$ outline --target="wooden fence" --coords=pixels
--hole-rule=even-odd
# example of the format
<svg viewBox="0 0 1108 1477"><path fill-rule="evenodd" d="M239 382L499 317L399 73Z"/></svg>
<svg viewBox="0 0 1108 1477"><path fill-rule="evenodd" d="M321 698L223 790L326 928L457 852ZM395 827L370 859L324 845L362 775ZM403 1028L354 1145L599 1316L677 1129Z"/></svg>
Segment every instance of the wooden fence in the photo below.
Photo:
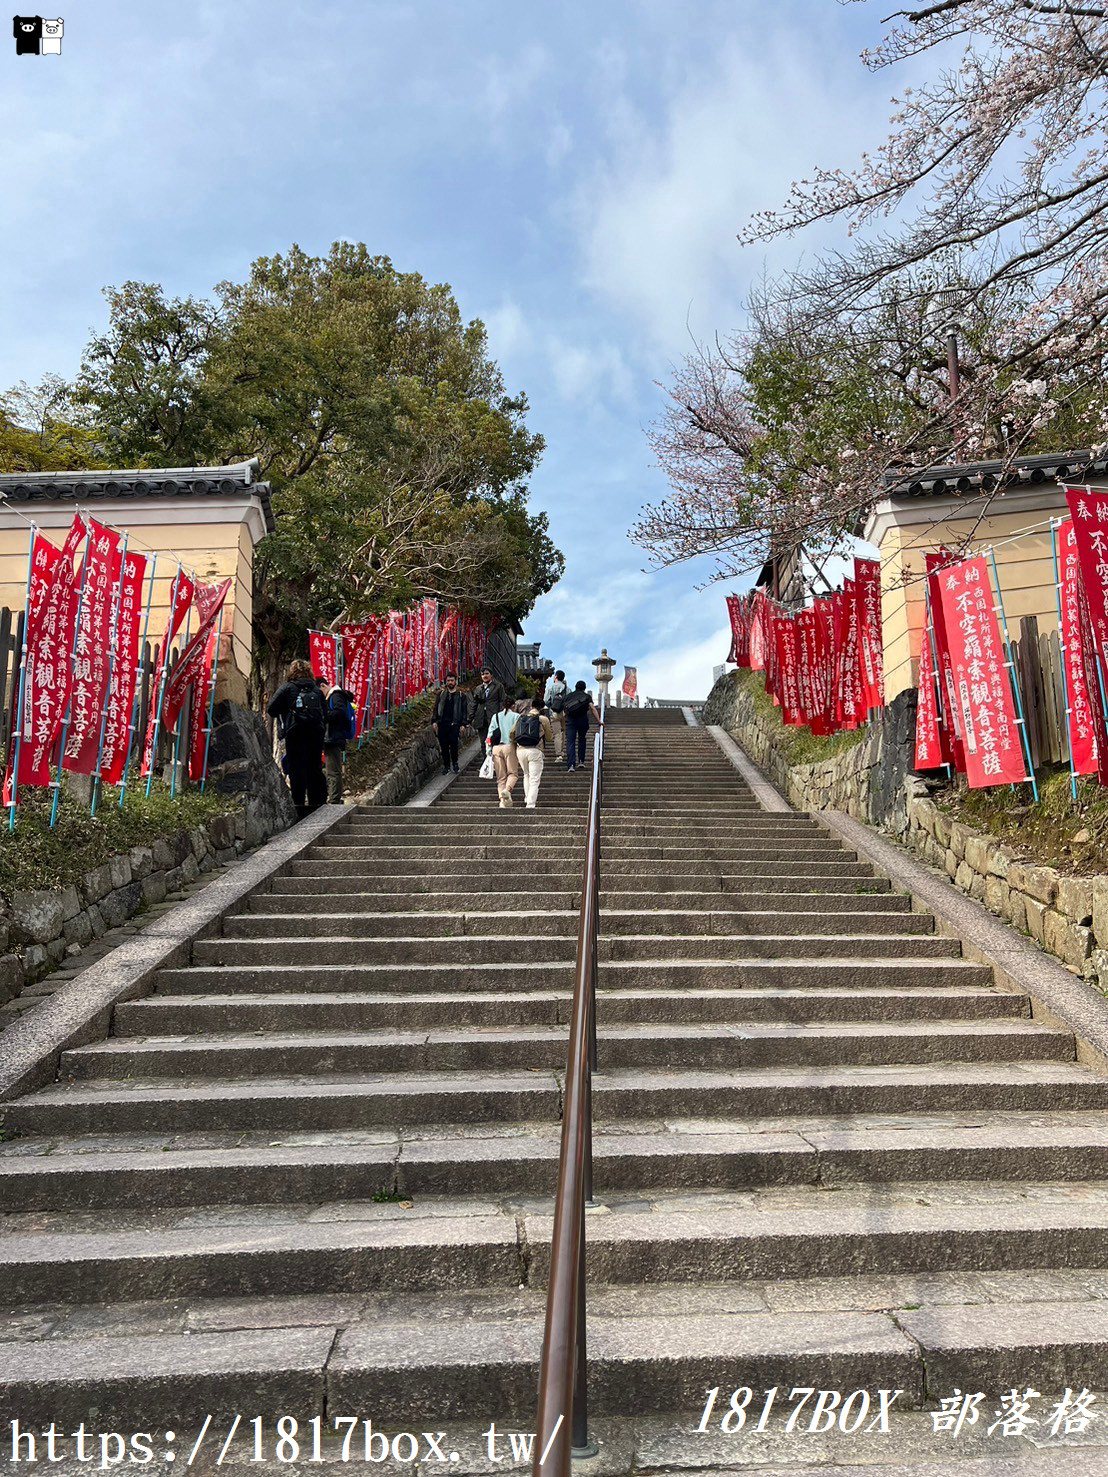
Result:
<svg viewBox="0 0 1108 1477"><path fill-rule="evenodd" d="M1033 765L1069 763L1069 748L1065 717L1060 640L1057 629L1040 633L1036 616L1021 618L1018 638L1012 641L1014 669L1019 682Z"/></svg>
<svg viewBox="0 0 1108 1477"><path fill-rule="evenodd" d="M11 756L18 709L19 682L21 673L24 616L22 611L14 612L6 607L0 607L0 754L6 767ZM141 760L143 743L149 716L158 646L146 642L142 652L138 710L127 761L128 766ZM182 732L187 734L191 708L191 688L186 697L178 722ZM187 751L178 767L177 789L187 786ZM172 735L159 735L159 760L167 758ZM175 645L170 651L169 668L171 673L179 658L179 649Z"/></svg>

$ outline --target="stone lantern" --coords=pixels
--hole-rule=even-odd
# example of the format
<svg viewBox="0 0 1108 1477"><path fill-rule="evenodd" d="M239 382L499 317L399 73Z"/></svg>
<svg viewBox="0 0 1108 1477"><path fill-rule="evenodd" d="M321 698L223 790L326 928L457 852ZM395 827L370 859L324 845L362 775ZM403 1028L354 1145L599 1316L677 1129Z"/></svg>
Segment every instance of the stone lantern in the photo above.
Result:
<svg viewBox="0 0 1108 1477"><path fill-rule="evenodd" d="M608 695L608 686L612 678L616 663L615 659L609 657L606 648L602 648L600 657L593 659L592 664L596 670L596 678L599 690L599 701L598 705L602 710L606 706Z"/></svg>

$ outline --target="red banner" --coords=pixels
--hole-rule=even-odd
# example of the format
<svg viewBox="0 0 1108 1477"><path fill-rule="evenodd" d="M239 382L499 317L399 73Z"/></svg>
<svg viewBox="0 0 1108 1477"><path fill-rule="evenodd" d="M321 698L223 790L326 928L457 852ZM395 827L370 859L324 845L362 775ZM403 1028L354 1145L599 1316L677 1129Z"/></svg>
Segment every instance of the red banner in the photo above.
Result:
<svg viewBox="0 0 1108 1477"><path fill-rule="evenodd" d="M147 776L154 759L154 747L156 728L162 716L159 710L163 676L172 643L184 619L192 600L195 588L192 580L179 568L175 576L171 590L171 607L165 633L158 649L158 659L153 676L147 731L145 735L142 774Z"/></svg>
<svg viewBox="0 0 1108 1477"><path fill-rule="evenodd" d="M68 704L72 681L72 652L79 594L76 556L88 530L79 515L75 517L61 549L51 563L49 586L41 603L33 645L29 641L19 771L19 785L45 786L50 784L49 767L55 741Z"/></svg>
<svg viewBox="0 0 1108 1477"><path fill-rule="evenodd" d="M130 729L136 687L143 605L142 588L147 568L146 556L128 552L123 561L111 678L108 687L107 712L100 775L105 782L117 784L125 770L131 734Z"/></svg>
<svg viewBox="0 0 1108 1477"><path fill-rule="evenodd" d="M726 661L747 669L750 664L750 606L741 596L729 595L726 599L732 634L731 648Z"/></svg>
<svg viewBox="0 0 1108 1477"><path fill-rule="evenodd" d="M945 614L941 596L941 572L952 562L952 555L944 547L932 554L925 555L925 561L936 659L939 674L940 722L946 734L946 740L954 768L959 773L966 773L961 712L956 697L949 643L947 639Z"/></svg>
<svg viewBox="0 0 1108 1477"><path fill-rule="evenodd" d="M922 639L918 681L918 701L916 719L914 759L913 767L918 771L937 768L945 764L947 760L939 718L937 687L937 677L932 656L932 646L929 630L925 628Z"/></svg>
<svg viewBox="0 0 1108 1477"><path fill-rule="evenodd" d="M855 596L858 604L858 625L863 699L867 712L884 707L883 642L881 598L881 561L855 558L854 563Z"/></svg>
<svg viewBox="0 0 1108 1477"><path fill-rule="evenodd" d="M750 668L756 671L765 670L768 649L771 641L770 608L764 592L760 589L755 591L750 626Z"/></svg>
<svg viewBox="0 0 1108 1477"><path fill-rule="evenodd" d="M852 579L844 579L839 638L839 681L837 715L840 726L848 730L856 729L866 718L866 706L862 676L859 607L855 583Z"/></svg>
<svg viewBox="0 0 1108 1477"><path fill-rule="evenodd" d="M61 551L40 533L36 532L33 536L31 552L24 640L27 656L25 664L23 722L26 727L29 680L40 632L43 610L53 581L54 571L61 557ZM4 778L3 805L11 804L15 743L10 748ZM11 721L13 738L20 730L20 710L18 700L18 683L12 695ZM29 769L21 753L20 768L21 783Z"/></svg>
<svg viewBox="0 0 1108 1477"><path fill-rule="evenodd" d="M1078 550L1072 520L1065 520L1056 529L1056 550L1061 579L1059 592L1061 637L1067 701L1067 726L1074 772L1091 775L1097 772L1097 748L1093 704L1099 701L1096 672L1086 668L1081 636L1081 594Z"/></svg>
<svg viewBox="0 0 1108 1477"><path fill-rule="evenodd" d="M205 779L208 748L208 713L210 702L217 638L217 632L213 625L207 638L194 689L194 699L190 717L189 750L189 779L195 782Z"/></svg>
<svg viewBox="0 0 1108 1477"><path fill-rule="evenodd" d="M802 707L803 700L799 681L800 663L800 639L797 623L791 617L773 616L772 626L776 655L779 695L783 724L791 726L802 726L804 721Z"/></svg>
<svg viewBox="0 0 1108 1477"><path fill-rule="evenodd" d="M174 730L189 687L195 684L201 675L208 641L233 582L229 578L220 585L208 585L198 581L194 591L198 614L198 628L180 653L180 657L165 686L162 717L163 726L168 730Z"/></svg>
<svg viewBox="0 0 1108 1477"><path fill-rule="evenodd" d="M75 638L72 696L63 765L68 772L94 774L98 762L113 631L113 614L120 579L120 539L118 534L90 519L88 548L84 565L83 588Z"/></svg>
<svg viewBox="0 0 1108 1477"><path fill-rule="evenodd" d="M1017 725L1012 692L985 559L977 557L946 567L939 577L955 698L962 724L968 785L976 788L1005 783L1018 783L1028 778Z"/></svg>
<svg viewBox="0 0 1108 1477"><path fill-rule="evenodd" d="M631 699L635 698L637 694L637 667L625 667L625 676L622 688L623 695Z"/></svg>
<svg viewBox="0 0 1108 1477"><path fill-rule="evenodd" d="M1102 674L1108 675L1108 493L1094 492L1083 489L1067 488L1066 492L1095 645L1099 656Z"/></svg>
<svg viewBox="0 0 1108 1477"><path fill-rule="evenodd" d="M309 657L314 677L330 686L335 686L338 682L338 638L332 633L312 630L309 634Z"/></svg>
<svg viewBox="0 0 1108 1477"><path fill-rule="evenodd" d="M360 624L344 624L341 628L345 687L352 693L356 719L356 738L361 735L370 694L371 666L376 677L376 664L378 623L371 620ZM376 716L375 712L367 715L370 722ZM374 682L374 692L378 685Z"/></svg>

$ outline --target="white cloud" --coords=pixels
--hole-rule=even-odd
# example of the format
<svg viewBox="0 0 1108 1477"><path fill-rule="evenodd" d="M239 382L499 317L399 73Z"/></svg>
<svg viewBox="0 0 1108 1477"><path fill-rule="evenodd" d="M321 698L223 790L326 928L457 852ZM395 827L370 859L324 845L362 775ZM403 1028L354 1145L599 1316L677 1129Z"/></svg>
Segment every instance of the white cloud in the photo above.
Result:
<svg viewBox="0 0 1108 1477"><path fill-rule="evenodd" d="M634 570L607 571L601 560L592 571L583 571L574 580L574 571L537 602L529 621L549 638L550 632L574 642L600 640L611 643L619 638L639 611L650 584L650 576Z"/></svg>
<svg viewBox="0 0 1108 1477"><path fill-rule="evenodd" d="M546 356L558 395L570 402L600 399L628 402L632 399L632 377L622 351L613 343L570 342L553 335L546 344Z"/></svg>
<svg viewBox="0 0 1108 1477"><path fill-rule="evenodd" d="M709 635L698 640L661 646L645 654L638 664L638 685L640 701L646 697L693 700L703 700L711 689L713 667L725 661L730 644L730 631L725 622Z"/></svg>

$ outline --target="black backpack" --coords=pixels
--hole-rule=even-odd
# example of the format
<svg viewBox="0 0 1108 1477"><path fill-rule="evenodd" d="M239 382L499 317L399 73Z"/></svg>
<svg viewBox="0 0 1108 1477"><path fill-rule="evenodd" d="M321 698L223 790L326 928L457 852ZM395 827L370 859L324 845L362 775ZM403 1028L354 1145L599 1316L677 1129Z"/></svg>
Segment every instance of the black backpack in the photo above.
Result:
<svg viewBox="0 0 1108 1477"><path fill-rule="evenodd" d="M530 748L538 746L542 740L542 731L541 718L532 713L520 716L515 729L515 737L517 746Z"/></svg>
<svg viewBox="0 0 1108 1477"><path fill-rule="evenodd" d="M323 695L315 682L298 686L286 719L285 730L286 734L314 728L323 733L326 721Z"/></svg>
<svg viewBox="0 0 1108 1477"><path fill-rule="evenodd" d="M590 705L590 699L587 691L574 691L565 698L563 709L565 715L575 717L582 713L587 711Z"/></svg>

